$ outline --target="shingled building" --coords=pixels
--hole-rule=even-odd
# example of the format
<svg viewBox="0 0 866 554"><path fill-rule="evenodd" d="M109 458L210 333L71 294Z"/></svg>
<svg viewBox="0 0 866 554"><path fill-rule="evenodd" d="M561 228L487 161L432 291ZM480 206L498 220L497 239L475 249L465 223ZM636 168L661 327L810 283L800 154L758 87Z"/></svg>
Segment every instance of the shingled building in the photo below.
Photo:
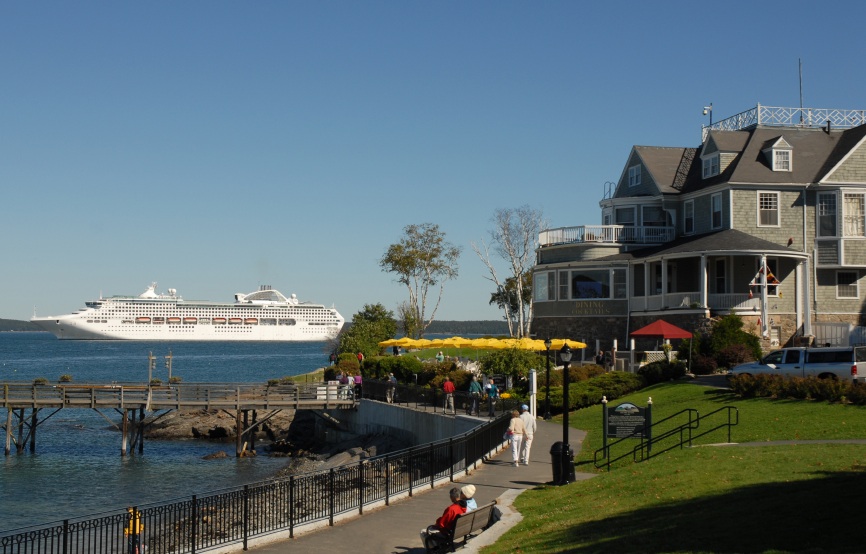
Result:
<svg viewBox="0 0 866 554"><path fill-rule="evenodd" d="M690 330L713 316L736 313L744 317L746 328L763 338L765 347L813 342L843 344L860 340L854 334L866 321L860 284L866 264L866 110L833 110L760 106L703 128L703 142L698 148L633 146L618 182L609 185L600 203L602 224L549 229L541 232L533 278L535 337L562 336L610 341L616 338L624 349L629 332L660 318Z"/></svg>

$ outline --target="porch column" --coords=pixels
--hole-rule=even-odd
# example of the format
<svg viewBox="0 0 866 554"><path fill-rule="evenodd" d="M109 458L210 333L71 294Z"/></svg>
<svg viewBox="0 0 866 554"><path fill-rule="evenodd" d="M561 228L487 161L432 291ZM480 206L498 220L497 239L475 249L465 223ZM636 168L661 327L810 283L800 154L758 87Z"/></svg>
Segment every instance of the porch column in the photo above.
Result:
<svg viewBox="0 0 866 554"><path fill-rule="evenodd" d="M702 254L700 258L700 281L699 285L700 289L700 298L701 306L705 308L709 307L708 300L708 271L707 258L706 254Z"/></svg>
<svg viewBox="0 0 866 554"><path fill-rule="evenodd" d="M649 310L649 296L651 295L650 282L650 272L651 266L646 260L644 263L644 292L645 290L644 299L644 310Z"/></svg>
<svg viewBox="0 0 866 554"><path fill-rule="evenodd" d="M661 307L663 308L667 306L667 299L666 299L668 291L668 275L667 260L663 258L661 260Z"/></svg>
<svg viewBox="0 0 866 554"><path fill-rule="evenodd" d="M761 278L761 329L762 337L765 338L769 335L768 310L767 283L767 275L768 271L767 264L767 258L765 254L762 254L760 258Z"/></svg>
<svg viewBox="0 0 866 554"><path fill-rule="evenodd" d="M800 303L802 309L796 310L798 319L802 315L802 319L798 320L798 325L802 325L804 337L813 335L811 324L811 305L810 298L811 292L810 288L811 280L811 268L809 259L801 261L798 267L797 282L801 284L799 297L795 300Z"/></svg>

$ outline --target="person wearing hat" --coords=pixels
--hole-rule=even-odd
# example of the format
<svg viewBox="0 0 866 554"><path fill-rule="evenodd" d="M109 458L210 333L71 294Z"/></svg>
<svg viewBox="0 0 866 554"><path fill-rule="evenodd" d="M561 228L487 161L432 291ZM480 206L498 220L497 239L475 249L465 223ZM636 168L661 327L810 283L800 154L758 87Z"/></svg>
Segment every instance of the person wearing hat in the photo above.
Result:
<svg viewBox="0 0 866 554"><path fill-rule="evenodd" d="M477 509L477 504L474 498L474 495L476 491L476 486L469 484L464 486L460 489L461 493L461 500L465 505L467 513L476 509Z"/></svg>
<svg viewBox="0 0 866 554"><path fill-rule="evenodd" d="M520 463L528 465L530 457L530 451L534 433L536 430L537 425L535 417L532 416L528 405L525 404L521 406L520 420L523 420L525 429L524 438L521 444L520 455Z"/></svg>

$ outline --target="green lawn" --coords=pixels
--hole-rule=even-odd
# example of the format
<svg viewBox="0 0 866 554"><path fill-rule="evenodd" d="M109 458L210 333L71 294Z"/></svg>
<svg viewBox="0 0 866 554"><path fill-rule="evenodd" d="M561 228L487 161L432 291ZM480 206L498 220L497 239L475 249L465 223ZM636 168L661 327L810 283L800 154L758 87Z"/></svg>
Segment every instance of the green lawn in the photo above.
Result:
<svg viewBox="0 0 866 554"><path fill-rule="evenodd" d="M726 431L695 442L701 446L670 451L640 463L621 464L610 472L596 470L590 462L593 450L601 446L601 407L595 407L572 413L571 424L589 432L578 459L577 471L598 473L593 478L563 487L543 487L521 494L515 504L525 519L482 553L539 552L866 552L859 513L866 491L866 444L821 444L737 446L709 446L727 441ZM642 407L651 395L655 422L688 407L705 414L724 406L736 406L740 424L732 430L732 441L738 443L783 440L866 439L866 408L804 401L740 400L729 393L682 382L655 386L615 402L630 401Z"/></svg>

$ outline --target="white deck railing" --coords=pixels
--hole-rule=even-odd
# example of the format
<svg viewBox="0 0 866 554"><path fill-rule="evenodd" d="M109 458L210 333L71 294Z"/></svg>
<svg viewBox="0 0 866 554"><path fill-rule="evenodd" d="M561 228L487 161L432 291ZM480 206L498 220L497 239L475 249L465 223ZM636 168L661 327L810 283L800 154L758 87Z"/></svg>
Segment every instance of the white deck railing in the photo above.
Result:
<svg viewBox="0 0 866 554"><path fill-rule="evenodd" d="M598 225L587 226L564 227L540 231L539 236L539 245L543 247L552 245L574 243L605 243L616 244L627 243L650 244L659 244L671 241L675 238L675 227L652 226Z"/></svg>

